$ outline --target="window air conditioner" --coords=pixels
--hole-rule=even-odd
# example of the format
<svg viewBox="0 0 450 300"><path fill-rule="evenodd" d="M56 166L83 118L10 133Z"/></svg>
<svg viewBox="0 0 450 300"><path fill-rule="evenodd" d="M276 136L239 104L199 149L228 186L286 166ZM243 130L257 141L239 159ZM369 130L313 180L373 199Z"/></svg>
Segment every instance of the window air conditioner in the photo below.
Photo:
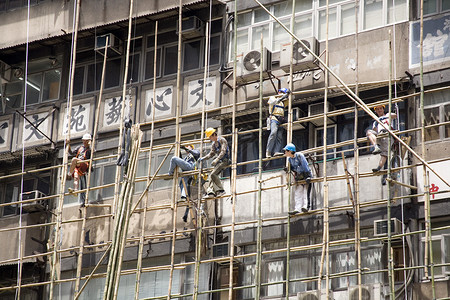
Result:
<svg viewBox="0 0 450 300"><path fill-rule="evenodd" d="M368 300L378 300L385 299L381 297L381 285L377 284L373 284L375 285L362 285L361 288L362 295L361 299ZM348 299L351 300L359 300L359 288L358 286L354 286L349 288L348 295Z"/></svg>
<svg viewBox="0 0 450 300"><path fill-rule="evenodd" d="M291 56L293 59L293 71L305 71L311 69L317 68L314 56L298 41L294 40L293 45L289 42L281 44L280 59L280 68L286 72L290 72L290 68ZM312 37L300 40L315 54L318 55L319 49L319 44L316 38Z"/></svg>
<svg viewBox="0 0 450 300"><path fill-rule="evenodd" d="M266 48L264 48L262 55L260 50L254 50L241 54L236 57L237 61L237 77L240 82L248 82L252 81L259 80L260 76L260 72L262 68L263 74L263 78L268 78L268 74L267 72L271 70L272 60L272 53Z"/></svg>
<svg viewBox="0 0 450 300"><path fill-rule="evenodd" d="M328 293L329 295L328 299L327 299L326 295L326 291L325 289L319 290L321 291L314 290L302 292L298 292L297 295L297 299L299 300L329 300L333 299L332 294L333 296L333 292L330 289Z"/></svg>
<svg viewBox="0 0 450 300"><path fill-rule="evenodd" d="M295 108L292 108L293 122L297 121L304 116L304 112L297 107L293 107ZM293 128L291 129L296 130L305 129L305 125L304 127L303 123L296 123L298 124L293 124Z"/></svg>
<svg viewBox="0 0 450 300"><path fill-rule="evenodd" d="M375 220L374 223L374 236L386 236L388 233L388 225L387 220ZM391 233L394 234L398 234L402 232L402 222L396 218L391 218Z"/></svg>
<svg viewBox="0 0 450 300"><path fill-rule="evenodd" d="M107 56L121 55L123 50L122 41L114 35L111 33L99 36L96 37L95 51L99 52L98 53L103 55L105 51L105 48L107 48Z"/></svg>
<svg viewBox="0 0 450 300"><path fill-rule="evenodd" d="M325 113L324 112L324 106L323 102L318 102L320 103L316 103L308 105L308 117L311 117ZM320 118L309 121L312 123L316 126L319 127L324 125L323 118ZM334 124L336 121L336 117L328 117L328 124ZM330 102L326 102L328 103L328 112L335 110L335 108Z"/></svg>
<svg viewBox="0 0 450 300"><path fill-rule="evenodd" d="M0 78L1 78L3 82L10 82L11 80L12 71L11 66L2 61L0 61Z"/></svg>
<svg viewBox="0 0 450 300"><path fill-rule="evenodd" d="M195 16L189 16L191 17L183 18L182 21L182 29L181 34L184 39L190 39L204 36L204 29L205 31L204 25L202 20ZM179 26L178 23L178 19L177 21L176 30L176 34L178 34L178 30Z"/></svg>
<svg viewBox="0 0 450 300"><path fill-rule="evenodd" d="M38 190L35 190L31 191L22 193L22 200L28 200L35 199L35 201L34 201L23 203L22 207L23 211L28 212L42 211L46 208L47 202L47 200L40 200L40 198L42 198L46 196L45 194Z"/></svg>

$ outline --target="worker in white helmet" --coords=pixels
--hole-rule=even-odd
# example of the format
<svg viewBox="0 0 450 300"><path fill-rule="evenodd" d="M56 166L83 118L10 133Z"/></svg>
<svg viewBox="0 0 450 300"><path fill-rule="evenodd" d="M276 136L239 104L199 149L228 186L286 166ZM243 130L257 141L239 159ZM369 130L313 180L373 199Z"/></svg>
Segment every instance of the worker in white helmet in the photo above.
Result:
<svg viewBox="0 0 450 300"><path fill-rule="evenodd" d="M205 198L211 198L223 195L225 193L223 185L218 175L230 164L230 152L227 141L226 139L217 135L216 129L212 128L206 128L205 133L206 137L209 138L212 143L211 150L206 156L199 158L198 162L200 163L203 160L214 158L211 164L214 168L210 175L209 184Z"/></svg>
<svg viewBox="0 0 450 300"><path fill-rule="evenodd" d="M91 155L91 151L90 144L92 139L90 133L83 134L82 141L84 143L72 151L69 140L66 141L67 146L69 155L75 155L72 159L69 171L67 177L68 180L74 179L73 188L69 188L69 193L73 193L75 191L86 188L86 182L85 175L89 168L89 162L85 160L90 159ZM80 201L82 205L84 205L85 199L85 193L80 193Z"/></svg>

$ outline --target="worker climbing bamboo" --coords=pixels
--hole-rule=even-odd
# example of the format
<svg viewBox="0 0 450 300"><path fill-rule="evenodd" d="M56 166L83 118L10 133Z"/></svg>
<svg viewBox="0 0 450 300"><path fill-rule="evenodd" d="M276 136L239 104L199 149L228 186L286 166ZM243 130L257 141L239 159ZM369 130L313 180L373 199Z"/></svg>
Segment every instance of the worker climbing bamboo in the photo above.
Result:
<svg viewBox="0 0 450 300"><path fill-rule="evenodd" d="M222 137L217 135L216 129L212 128L206 128L205 133L206 137L209 138L212 143L211 150L206 156L199 158L198 163L200 163L204 160L214 158L211 164L214 167L210 175L209 182L205 198L211 198L220 196L225 193L223 185L219 177L220 172L226 168L230 163L230 151L226 139Z"/></svg>
<svg viewBox="0 0 450 300"><path fill-rule="evenodd" d="M374 148L372 154L376 155L377 154L381 155L378 166L372 169L373 172L379 172L384 166L387 160L388 150L388 136L380 138L377 136L381 134L388 132L377 121L373 121L372 129L367 130L366 135L371 144ZM374 109L379 118L379 121L388 127L392 128L389 122L389 118L394 119L398 116L394 113L384 113L385 105L379 105L374 107Z"/></svg>
<svg viewBox="0 0 450 300"><path fill-rule="evenodd" d="M194 144L191 144L187 146L180 146L186 153L184 159L179 157L173 156L170 161L168 175L172 176L176 167L178 167L183 171L191 171L195 169L196 163L200 156L200 152L194 148ZM186 201L186 195L190 196L190 185L192 181L192 176L183 176L180 180L179 184L181 192L181 201ZM173 179L169 177L164 178L167 180ZM185 189L185 185L187 189L187 194Z"/></svg>
<svg viewBox="0 0 450 300"><path fill-rule="evenodd" d="M267 119L267 128L270 132L267 143L266 152L266 157L268 158L272 156L272 153L275 156L282 156L283 154L281 150L283 138L283 129L279 126L287 121L284 116L284 113L290 90L286 88L278 89L278 96L271 96L268 101L269 107L269 115Z"/></svg>
<svg viewBox="0 0 450 300"><path fill-rule="evenodd" d="M91 155L91 150L90 146L91 140L91 136L89 133L83 134L82 141L84 143L72 151L70 144L70 140L66 141L67 146L69 155L74 156L72 159L69 171L67 175L68 180L74 179L73 188L68 188L70 194L81 189L86 189L86 180L85 175L89 168L89 162L85 160L90 159ZM80 203L84 206L86 194L85 193L80 193Z"/></svg>
<svg viewBox="0 0 450 300"><path fill-rule="evenodd" d="M304 155L300 152L296 152L296 148L294 144L288 143L283 149L285 158L287 157L290 165L290 169L292 173L295 180L294 187L294 197L295 205L294 210L289 212L290 215L294 215L300 212L307 212L311 207L310 199L311 187L311 183L310 183L312 176L311 170L308 164Z"/></svg>

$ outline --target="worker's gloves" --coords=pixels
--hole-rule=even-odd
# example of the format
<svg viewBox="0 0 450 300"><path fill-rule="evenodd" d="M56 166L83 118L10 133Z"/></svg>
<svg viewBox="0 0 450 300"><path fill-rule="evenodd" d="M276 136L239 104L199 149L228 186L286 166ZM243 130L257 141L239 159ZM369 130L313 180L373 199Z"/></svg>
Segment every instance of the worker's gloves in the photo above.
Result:
<svg viewBox="0 0 450 300"><path fill-rule="evenodd" d="M216 166L219 162L219 160L218 159L214 159L211 163L212 166Z"/></svg>
<svg viewBox="0 0 450 300"><path fill-rule="evenodd" d="M187 147L183 146L180 146L180 148L186 151L188 151Z"/></svg>

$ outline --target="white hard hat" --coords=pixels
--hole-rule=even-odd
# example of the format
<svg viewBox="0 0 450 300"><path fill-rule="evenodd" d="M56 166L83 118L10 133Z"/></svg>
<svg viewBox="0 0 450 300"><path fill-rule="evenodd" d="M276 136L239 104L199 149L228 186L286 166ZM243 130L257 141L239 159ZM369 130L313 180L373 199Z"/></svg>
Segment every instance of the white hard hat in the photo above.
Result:
<svg viewBox="0 0 450 300"><path fill-rule="evenodd" d="M85 133L82 138L82 140L91 140L92 139L90 134L89 133Z"/></svg>

